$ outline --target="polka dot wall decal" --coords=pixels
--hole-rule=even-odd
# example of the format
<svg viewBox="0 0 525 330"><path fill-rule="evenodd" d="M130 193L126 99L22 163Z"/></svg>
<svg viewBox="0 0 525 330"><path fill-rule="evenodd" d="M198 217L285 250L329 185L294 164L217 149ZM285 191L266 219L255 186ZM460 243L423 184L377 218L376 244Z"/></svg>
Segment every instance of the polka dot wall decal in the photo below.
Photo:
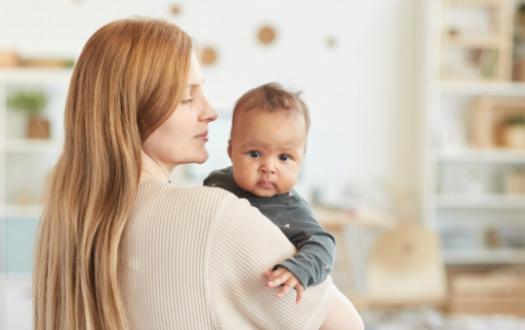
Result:
<svg viewBox="0 0 525 330"><path fill-rule="evenodd" d="M257 36L260 43L264 45L268 45L274 42L276 38L276 32L275 30L272 26L268 25L262 25L258 30Z"/></svg>
<svg viewBox="0 0 525 330"><path fill-rule="evenodd" d="M173 15L180 15L182 11L182 7L181 6L177 4L172 4L170 8L170 14Z"/></svg>
<svg viewBox="0 0 525 330"><path fill-rule="evenodd" d="M325 44L327 48L336 48L338 44L338 41L336 37L332 36L327 36L325 40Z"/></svg>
<svg viewBox="0 0 525 330"><path fill-rule="evenodd" d="M218 56L217 51L212 47L209 46L202 48L201 55L201 61L203 65L207 66L211 66L215 64L217 62Z"/></svg>

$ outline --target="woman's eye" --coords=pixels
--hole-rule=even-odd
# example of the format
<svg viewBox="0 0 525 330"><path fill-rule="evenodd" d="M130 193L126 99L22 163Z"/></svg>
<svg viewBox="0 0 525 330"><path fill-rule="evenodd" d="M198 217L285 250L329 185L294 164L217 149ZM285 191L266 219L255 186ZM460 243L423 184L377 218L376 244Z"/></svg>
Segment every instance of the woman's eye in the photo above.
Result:
<svg viewBox="0 0 525 330"><path fill-rule="evenodd" d="M261 156L260 152L256 151L249 151L248 154L251 158L257 158Z"/></svg>
<svg viewBox="0 0 525 330"><path fill-rule="evenodd" d="M286 154L283 154L279 155L279 160L284 161L286 161L290 159L290 156Z"/></svg>
<svg viewBox="0 0 525 330"><path fill-rule="evenodd" d="M181 102L181 104L188 104L192 102L193 100L193 98L189 98L187 99L183 99Z"/></svg>

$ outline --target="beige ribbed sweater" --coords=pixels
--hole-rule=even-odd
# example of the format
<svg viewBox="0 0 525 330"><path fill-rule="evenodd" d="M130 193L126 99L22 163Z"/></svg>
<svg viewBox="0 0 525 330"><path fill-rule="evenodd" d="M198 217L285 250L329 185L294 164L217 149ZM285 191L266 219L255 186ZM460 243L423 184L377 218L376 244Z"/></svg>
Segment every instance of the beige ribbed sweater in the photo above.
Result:
<svg viewBox="0 0 525 330"><path fill-rule="evenodd" d="M263 272L293 254L296 250L280 230L247 202L221 189L205 187L185 188L170 186L154 168L149 173L143 174L134 212L125 233L122 246L122 252L125 261L121 278L125 305L132 329L314 329L319 327L327 312L328 296L334 287L330 279L315 287L308 288L301 303L295 304L295 292L291 292L282 299L276 297L277 289L266 288Z"/></svg>

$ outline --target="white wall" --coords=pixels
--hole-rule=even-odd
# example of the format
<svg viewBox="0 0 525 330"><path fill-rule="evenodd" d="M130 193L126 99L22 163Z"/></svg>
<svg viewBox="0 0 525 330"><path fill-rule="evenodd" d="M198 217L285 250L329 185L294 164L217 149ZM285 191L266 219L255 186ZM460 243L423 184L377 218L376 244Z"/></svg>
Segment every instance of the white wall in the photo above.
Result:
<svg viewBox="0 0 525 330"><path fill-rule="evenodd" d="M169 16L170 1L124 0L0 0L0 48L16 48L26 55L66 55L77 56L86 40L99 27L110 20L136 15L168 18L182 26L202 45L213 44L219 51L219 65L205 70L210 101L220 110L229 109L239 95L247 89L263 82L274 80L303 90L305 98L311 109L313 122L304 177L305 183L353 181L364 184L373 189L379 179L400 183L411 190L417 190L420 180L418 113L419 88L416 79L419 75L419 24L420 4L418 0L347 1L339 0L312 1L284 0L251 1L233 0L216 1L208 0L178 1L184 10L181 16ZM263 23L273 24L278 30L278 41L269 48L260 47L255 40L256 27ZM325 47L325 39L328 35L338 38L338 46L332 50ZM225 152L222 147L210 152L214 154Z"/></svg>

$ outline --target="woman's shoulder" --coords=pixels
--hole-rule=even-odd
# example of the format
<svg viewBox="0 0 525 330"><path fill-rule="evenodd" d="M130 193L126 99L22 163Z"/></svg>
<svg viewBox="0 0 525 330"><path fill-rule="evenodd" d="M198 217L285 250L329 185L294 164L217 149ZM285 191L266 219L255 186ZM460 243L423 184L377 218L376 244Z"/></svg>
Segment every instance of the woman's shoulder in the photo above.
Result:
<svg viewBox="0 0 525 330"><path fill-rule="evenodd" d="M219 188L203 186L194 186L190 187L171 185L162 182L154 181L141 182L137 197L137 206L144 206L148 205L162 208L173 209L171 208L179 209L180 205L187 209L191 208L198 209L221 209L239 199L235 195L223 189Z"/></svg>
<svg viewBox="0 0 525 330"><path fill-rule="evenodd" d="M142 219L164 219L169 222L176 218L202 224L207 223L210 229L210 235L214 236L222 230L231 230L241 232L252 231L260 233L264 232L272 237L282 234L273 223L261 214L259 210L251 206L248 200L239 198L235 195L221 188L204 186L186 187L175 186L156 181L141 182L135 205L134 216Z"/></svg>

